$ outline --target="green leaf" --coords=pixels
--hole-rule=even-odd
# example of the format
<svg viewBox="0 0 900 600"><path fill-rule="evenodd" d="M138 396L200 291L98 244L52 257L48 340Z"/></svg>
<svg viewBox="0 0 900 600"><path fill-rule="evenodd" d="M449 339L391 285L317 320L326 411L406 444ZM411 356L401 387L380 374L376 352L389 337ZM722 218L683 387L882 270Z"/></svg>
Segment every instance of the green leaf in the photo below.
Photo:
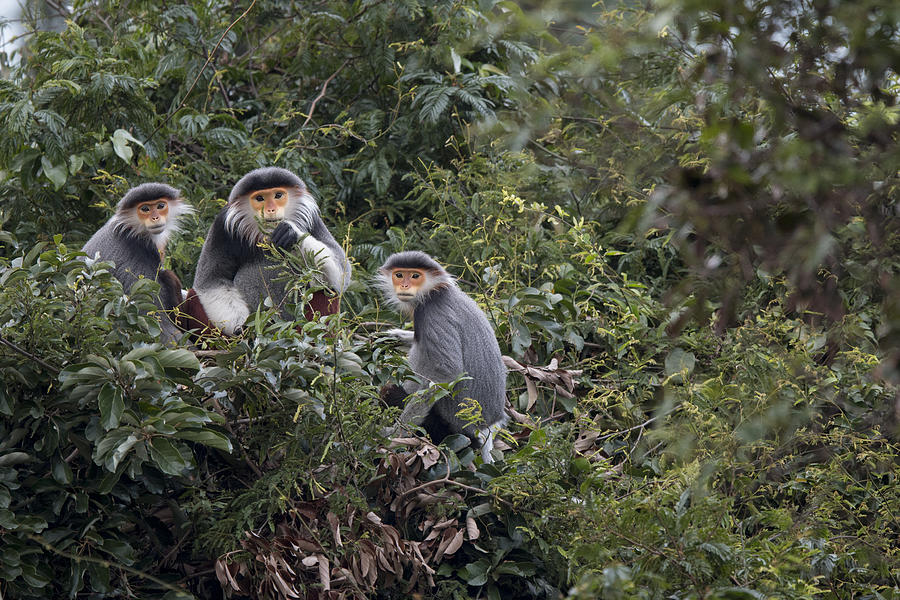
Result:
<svg viewBox="0 0 900 600"><path fill-rule="evenodd" d="M130 163L134 153L128 143L131 142L143 147L143 144L135 138L127 131L123 129L117 129L111 137L114 151L125 163Z"/></svg>
<svg viewBox="0 0 900 600"><path fill-rule="evenodd" d="M98 402L100 413L100 425L107 431L117 428L124 410L124 402L123 391L117 386L108 382L103 385L98 396Z"/></svg>
<svg viewBox="0 0 900 600"><path fill-rule="evenodd" d="M14 530L18 528L18 524L15 517L15 514L11 511L7 509L0 509L0 528L10 530Z"/></svg>
<svg viewBox="0 0 900 600"><path fill-rule="evenodd" d="M693 353L684 351L680 348L674 348L665 359L665 374L668 375L685 372L688 376L693 372L696 362L696 358Z"/></svg>
<svg viewBox="0 0 900 600"><path fill-rule="evenodd" d="M45 155L41 159L42 169L44 174L54 185L54 190L59 190L65 183L68 177L68 168L65 162L61 163L57 165L53 165Z"/></svg>
<svg viewBox="0 0 900 600"><path fill-rule="evenodd" d="M179 475L191 465L184 459L178 450L168 439L161 437L155 437L151 439L149 446L151 458L158 467L165 473L171 475Z"/></svg>
<svg viewBox="0 0 900 600"><path fill-rule="evenodd" d="M110 578L109 567L98 563L91 562L86 564L90 578L90 582L92 590L101 594L107 594L111 591L110 584Z"/></svg>
<svg viewBox="0 0 900 600"><path fill-rule="evenodd" d="M460 575L466 582L469 586L481 586L488 582L488 572L490 568L490 563L485 560L479 560L468 564L460 570Z"/></svg>
<svg viewBox="0 0 900 600"><path fill-rule="evenodd" d="M55 458L52 465L52 474L54 479L59 483L63 485L67 485L71 483L73 479L73 474L71 468L68 463L58 458Z"/></svg>
<svg viewBox="0 0 900 600"><path fill-rule="evenodd" d="M40 566L26 564L22 564L22 577L29 586L36 588L43 588L51 582L51 576Z"/></svg>
<svg viewBox="0 0 900 600"><path fill-rule="evenodd" d="M157 358L161 366L166 369L183 369L196 371L200 369L200 363L197 357L190 351L186 349L168 349L160 351L157 355Z"/></svg>
<svg viewBox="0 0 900 600"><path fill-rule="evenodd" d="M139 442L139 438L135 435L131 434L120 443L106 461L106 465L109 470L113 471L117 470L122 461L135 445Z"/></svg>
<svg viewBox="0 0 900 600"><path fill-rule="evenodd" d="M184 429L176 433L175 437L199 443L231 453L233 448L229 439L225 436L217 432L206 429Z"/></svg>
<svg viewBox="0 0 900 600"><path fill-rule="evenodd" d="M124 541L111 538L107 538L103 540L102 549L112 555L116 561L129 566L135 563L134 554L134 550L131 545Z"/></svg>

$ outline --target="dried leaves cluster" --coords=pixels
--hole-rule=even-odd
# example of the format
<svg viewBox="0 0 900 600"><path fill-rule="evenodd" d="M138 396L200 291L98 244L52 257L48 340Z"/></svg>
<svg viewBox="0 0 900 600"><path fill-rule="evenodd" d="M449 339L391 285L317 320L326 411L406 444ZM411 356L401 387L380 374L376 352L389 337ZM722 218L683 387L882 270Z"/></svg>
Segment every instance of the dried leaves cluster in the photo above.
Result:
<svg viewBox="0 0 900 600"><path fill-rule="evenodd" d="M228 595L246 595L261 599L313 599L318 600L361 599L373 597L376 590L402 584L408 594L433 588L435 569L445 558L454 555L466 542L476 540L480 534L475 518L454 515L453 505L464 505L463 498L446 478L429 481L425 471L442 461L440 450L418 437L392 440L399 449L386 450L375 475L366 489L375 505L384 507L383 518L370 511L366 513L349 503L345 510L334 510L336 492L316 500L295 503L271 537L248 531L242 543L243 550L222 555L216 562L216 575Z"/></svg>

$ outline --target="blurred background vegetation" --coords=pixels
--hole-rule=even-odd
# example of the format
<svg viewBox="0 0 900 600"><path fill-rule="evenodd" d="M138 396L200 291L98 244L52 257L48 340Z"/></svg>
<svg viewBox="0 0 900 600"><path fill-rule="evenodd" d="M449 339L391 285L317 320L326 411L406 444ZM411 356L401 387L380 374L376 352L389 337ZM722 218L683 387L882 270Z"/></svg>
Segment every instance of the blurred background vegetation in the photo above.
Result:
<svg viewBox="0 0 900 600"><path fill-rule="evenodd" d="M661 0L650 2L439 0L48 1L27 3L6 32L22 26L0 61L0 598L900 598L900 405L897 393L900 334L898 247L900 4L883 0ZM166 262L188 287L205 233L236 180L251 168L275 163L306 179L356 271L340 315L294 326L261 309L241 337L195 351L154 345L159 325L144 315L155 283L137 286L126 298L103 264L84 265L77 252L130 186L159 179L177 187L198 210L168 249ZM370 277L390 252L424 249L448 268L491 317L502 349L519 367L509 377L511 423L502 462L484 466L458 438L435 449L416 437L391 444L382 434L398 413L378 401L380 385L409 375L401 352L373 331L399 322L370 288Z"/></svg>

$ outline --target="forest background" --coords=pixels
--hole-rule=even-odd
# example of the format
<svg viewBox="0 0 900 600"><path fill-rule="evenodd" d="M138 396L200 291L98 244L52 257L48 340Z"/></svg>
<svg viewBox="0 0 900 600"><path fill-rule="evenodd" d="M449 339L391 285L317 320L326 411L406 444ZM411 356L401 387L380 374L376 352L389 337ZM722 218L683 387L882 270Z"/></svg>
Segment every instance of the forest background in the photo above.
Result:
<svg viewBox="0 0 900 600"><path fill-rule="evenodd" d="M28 3L22 49L3 57L0 99L0 598L900 598L900 465L898 220L900 5L882 0L660 0L656 2L364 1L79 1ZM197 210L171 244L165 260L188 287L206 230L238 177L254 167L273 164L294 170L307 181L356 270L339 315L294 326L261 307L238 338L173 349L154 344L159 326L144 314L155 284L136 285L127 298L104 264L85 264L78 251L130 186L159 179L179 188ZM391 443L382 433L398 414L379 401L379 387L410 375L400 350L376 331L402 322L371 289L371 275L391 252L416 248L436 256L488 313L509 364L510 423L501 461L485 466L458 437L437 448L414 436Z"/></svg>

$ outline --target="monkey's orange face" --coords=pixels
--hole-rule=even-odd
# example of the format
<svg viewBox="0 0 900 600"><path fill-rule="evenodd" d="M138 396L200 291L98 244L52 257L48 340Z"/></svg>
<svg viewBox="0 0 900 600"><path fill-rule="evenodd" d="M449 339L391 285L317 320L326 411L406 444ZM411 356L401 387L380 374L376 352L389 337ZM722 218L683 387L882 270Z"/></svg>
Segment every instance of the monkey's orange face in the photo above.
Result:
<svg viewBox="0 0 900 600"><path fill-rule="evenodd" d="M391 278L396 296L402 301L410 301L418 294L427 278L425 271L420 269L403 269L400 268L391 270Z"/></svg>
<svg viewBox="0 0 900 600"><path fill-rule="evenodd" d="M135 207L136 213L140 221L149 232L153 234L158 234L165 230L169 211L169 198L161 197L157 199L140 203Z"/></svg>
<svg viewBox="0 0 900 600"><path fill-rule="evenodd" d="M253 191L248 195L251 209L263 220L267 223L275 224L283 220L289 200L289 194L287 189L280 187L271 188Z"/></svg>

